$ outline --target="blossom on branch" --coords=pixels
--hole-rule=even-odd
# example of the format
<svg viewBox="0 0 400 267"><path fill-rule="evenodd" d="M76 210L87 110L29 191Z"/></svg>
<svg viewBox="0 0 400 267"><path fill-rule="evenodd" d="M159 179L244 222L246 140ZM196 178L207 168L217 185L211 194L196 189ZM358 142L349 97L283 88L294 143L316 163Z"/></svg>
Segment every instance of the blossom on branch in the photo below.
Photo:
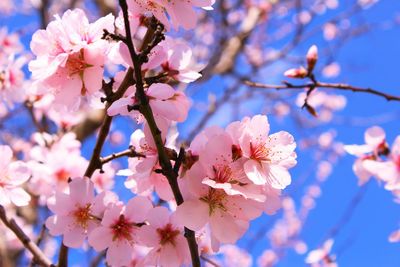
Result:
<svg viewBox="0 0 400 267"><path fill-rule="evenodd" d="M109 203L113 203L118 199L112 192L104 192L96 196L94 194L94 184L86 177L83 178L74 178L69 184L69 192L66 193L58 191L53 198L48 199L48 207L55 215L50 216L46 221L46 226L50 231L50 235L63 235L63 242L67 247L80 248L90 232L100 225L100 222L104 212Z"/></svg>
<svg viewBox="0 0 400 267"><path fill-rule="evenodd" d="M29 68L38 88L38 93L49 91L55 95L55 101L57 105L65 107L70 110L76 110L79 106L82 98L86 97L90 98L96 95L102 87L102 79L106 58L106 54L109 48L108 42L102 39L103 34L103 30L114 32L114 18L111 14L98 20L93 23L89 22L83 10L77 9L72 10L67 10L62 17L56 16L54 21L50 22L45 30L39 30L32 36L31 46L32 52L36 55L36 59L30 62Z"/></svg>
<svg viewBox="0 0 400 267"><path fill-rule="evenodd" d="M23 184L30 178L31 172L26 163L19 161L13 161L13 152L9 146L2 145L4 146L0 146L0 205L4 206L12 203L17 206L24 206L28 205L31 198L29 194L22 188L22 184Z"/></svg>

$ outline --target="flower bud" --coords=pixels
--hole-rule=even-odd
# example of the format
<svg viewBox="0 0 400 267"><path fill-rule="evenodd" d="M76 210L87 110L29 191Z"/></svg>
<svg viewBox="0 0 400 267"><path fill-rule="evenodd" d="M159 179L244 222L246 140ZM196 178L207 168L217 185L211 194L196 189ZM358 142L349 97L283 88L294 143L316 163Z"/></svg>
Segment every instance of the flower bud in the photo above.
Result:
<svg viewBox="0 0 400 267"><path fill-rule="evenodd" d="M292 78L304 78L308 75L308 71L303 67L299 67L301 68L294 69L290 69L286 71L285 71L284 75L287 77Z"/></svg>
<svg viewBox="0 0 400 267"><path fill-rule="evenodd" d="M313 70L315 66L318 59L318 49L316 45L314 45L310 47L307 53L306 59L307 61L307 69L310 74Z"/></svg>

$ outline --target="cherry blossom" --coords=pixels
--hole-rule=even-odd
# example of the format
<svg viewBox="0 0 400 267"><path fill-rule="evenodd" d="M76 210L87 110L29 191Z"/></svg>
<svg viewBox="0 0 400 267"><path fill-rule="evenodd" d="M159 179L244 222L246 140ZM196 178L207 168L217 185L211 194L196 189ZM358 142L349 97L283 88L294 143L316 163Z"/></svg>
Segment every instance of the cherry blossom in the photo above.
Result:
<svg viewBox="0 0 400 267"><path fill-rule="evenodd" d="M25 90L23 86L24 82L24 74L22 68L25 64L27 60L26 57L22 56L17 58L16 59L14 53L7 58L2 61L0 58L0 96L2 101L6 102L9 106L13 106L13 103L21 102L25 100L26 95Z"/></svg>
<svg viewBox="0 0 400 267"><path fill-rule="evenodd" d="M305 262L309 264L313 267L336 267L338 266L335 261L335 256L330 255L330 254L334 241L333 239L329 239L324 242L324 243L321 248L314 250L310 251L306 258Z"/></svg>
<svg viewBox="0 0 400 267"><path fill-rule="evenodd" d="M234 135L240 135L239 144L241 150L244 158L248 159L244 165L244 170L249 179L254 183L258 185L263 185L267 184L276 189L283 189L292 182L288 169L292 167L296 164L296 154L294 150L296 146L293 136L288 133L283 131L269 135L270 127L266 116L257 115L252 118L246 118L242 120L241 124L236 127L232 124L231 128Z"/></svg>
<svg viewBox="0 0 400 267"><path fill-rule="evenodd" d="M184 121L186 119L190 105L190 102L183 92L177 91L167 84L159 83L154 83L146 90L146 94L149 99L149 103L155 115L170 120L180 122ZM116 101L109 107L107 111L109 116L114 116L118 114L125 115L130 115L137 119L136 120L141 122L142 118L139 112L134 110L132 111L128 111L128 106L134 106L138 104L135 94L136 90L134 87L131 87L130 94L126 97L120 99Z"/></svg>
<svg viewBox="0 0 400 267"><path fill-rule="evenodd" d="M156 207L149 211L147 217L147 221L150 225L145 225L141 227L138 233L138 236L142 244L152 248L152 249L147 255L144 260L144 265L155 266L180 266L184 264L188 264L190 261L190 253L185 239L182 233L182 228L174 221L174 215L170 215L168 209L164 207Z"/></svg>
<svg viewBox="0 0 400 267"><path fill-rule="evenodd" d="M103 33L103 28L113 33L114 27L114 18L111 14L98 20L90 24L83 10L77 9L66 11L62 17L56 16L56 20L50 22L46 29L37 31L32 38L31 46L32 52L38 57L29 63L29 68L32 73L32 77L38 85L40 91L49 90L55 95L55 103L59 105L64 106L71 110L76 110L79 106L82 97L91 97L96 95L101 88L103 71L106 59L105 55L108 49L108 42L102 39Z"/></svg>
<svg viewBox="0 0 400 267"><path fill-rule="evenodd" d="M9 146L4 146L4 145L0 147L0 155L2 160L0 162L0 205L7 205L11 203L17 206L25 206L29 204L31 198L29 194L21 187L30 177L31 173L26 163L19 161L13 161L13 152Z"/></svg>
<svg viewBox="0 0 400 267"><path fill-rule="evenodd" d="M94 184L95 191L99 193L103 191L110 190L113 188L115 182L114 177L116 172L113 166L113 164L109 163L103 165L101 170L96 170L93 174L91 178L91 180Z"/></svg>
<svg viewBox="0 0 400 267"><path fill-rule="evenodd" d="M72 134L67 134L60 138L56 138L51 136L38 134L34 136L35 139L38 144L31 149L29 165L32 170L32 178L29 186L33 193L37 194L41 199L49 197L53 194L54 190L57 189L62 191L68 189L68 180L77 177L79 177L84 173L87 166L87 160L80 155L80 142L76 140L76 135Z"/></svg>
<svg viewBox="0 0 400 267"><path fill-rule="evenodd" d="M387 183L385 187L386 189L395 191L399 190L400 182L400 136L397 136L390 150L390 154L388 156L388 160L382 161L365 160L364 166L366 170L372 173L381 180ZM387 148L385 143L381 143L378 147L378 154L381 153L385 154Z"/></svg>
<svg viewBox="0 0 400 267"><path fill-rule="evenodd" d="M177 74L172 76L177 80L185 83L189 83L194 81L201 77L200 71L200 67L196 66L193 61L193 54L192 50L187 43L181 40L168 37L163 41L159 45L163 50L166 55L166 59L161 62L161 65L164 71L168 71L171 73L177 72Z"/></svg>
<svg viewBox="0 0 400 267"><path fill-rule="evenodd" d="M269 250L265 250L261 256L257 259L258 266L263 267L271 267L275 265L278 261L278 255L273 250L267 249Z"/></svg>
<svg viewBox="0 0 400 267"><path fill-rule="evenodd" d="M66 246L76 248L81 247L84 241L92 230L99 226L103 214L108 204L116 202L116 196L110 192L104 192L96 196L94 194L94 184L86 177L83 178L74 178L69 184L69 192L65 193L58 191L54 197L48 200L48 207L55 215L49 217L46 221L46 227L50 230L50 234L55 235L63 235L63 242Z"/></svg>
<svg viewBox="0 0 400 267"><path fill-rule="evenodd" d="M208 222L211 229L211 234L218 242L227 243L234 243L244 234L248 227L249 221L261 215L262 209L261 204L253 200L246 199L239 195L230 196L223 189L217 189L201 184L204 176L204 171L199 164L195 164L186 174L186 179L188 191L186 199L184 203L178 206L176 211L177 221L190 229L197 231L204 227Z"/></svg>
<svg viewBox="0 0 400 267"><path fill-rule="evenodd" d="M381 153L386 153L387 148L386 137L384 130L377 126L375 126L367 129L364 135L365 145L348 145L344 146L345 151L350 154L358 157L353 166L353 170L356 175L359 179L359 184L364 184L369 180L371 176L375 175L377 170L373 169L374 162ZM370 165L369 169L365 164Z"/></svg>
<svg viewBox="0 0 400 267"><path fill-rule="evenodd" d="M8 31L6 27L2 27L1 29L0 27L0 62L5 58L6 58L11 55L14 55L20 53L23 49L23 47L20 41L19 36L18 34L14 33L8 33Z"/></svg>
<svg viewBox="0 0 400 267"><path fill-rule="evenodd" d="M212 0L190 0L186 1L182 0L179 0L172 2L165 0L129 0L128 3L129 10L134 14L139 14L150 13L163 23L168 28L171 23L177 29L180 25L185 29L190 29L195 27L197 19L196 13L193 9L193 7L201 7L207 9L211 9L211 5L215 2ZM168 17L170 18L171 22L169 22Z"/></svg>
<svg viewBox="0 0 400 267"><path fill-rule="evenodd" d="M224 256L224 266L235 266L248 267L252 266L252 258L250 254L243 249L241 249L237 246L233 245L225 245L221 246L220 251Z"/></svg>
<svg viewBox="0 0 400 267"><path fill-rule="evenodd" d="M155 170L160 168L158 161L158 155L156 146L151 136L150 130L145 123L144 131L137 129L131 136L131 147L138 153L144 155L144 157L137 157L128 159L129 165L129 169L121 170L116 174L129 177L125 182L125 186L133 192L142 195L150 195L153 189L161 199L168 201L173 199L173 195L166 177L159 173L155 172ZM163 134L163 138L164 140L169 125L165 124L158 124ZM169 148L175 140L174 138L170 138L165 145Z"/></svg>
<svg viewBox="0 0 400 267"><path fill-rule="evenodd" d="M88 242L97 251L107 250L106 260L109 265L114 266L123 266L129 264L131 260L131 255L134 245L139 242L137 236L140 224L144 223L148 213L151 210L152 206L151 202L147 198L138 196L138 197L133 198L124 206L117 204L113 204L107 208L101 221L101 225L93 230L89 235Z"/></svg>

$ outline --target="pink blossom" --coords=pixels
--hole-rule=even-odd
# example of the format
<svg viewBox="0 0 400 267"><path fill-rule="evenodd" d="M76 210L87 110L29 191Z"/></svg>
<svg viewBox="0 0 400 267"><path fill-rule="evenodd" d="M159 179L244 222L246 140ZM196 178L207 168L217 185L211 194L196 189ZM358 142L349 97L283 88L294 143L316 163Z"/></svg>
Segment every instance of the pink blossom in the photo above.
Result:
<svg viewBox="0 0 400 267"><path fill-rule="evenodd" d="M111 14L98 20L94 23L90 24L84 12L78 8L73 10L67 10L62 17L56 16L56 20L50 22L46 29L37 31L32 38L31 46L32 52L38 57L29 63L29 68L32 73L32 77L40 86L51 91L55 96L55 103L61 106L66 106L69 110L74 110L78 108L82 97L92 97L97 95L102 86L102 79L104 66L106 58L105 55L108 48L108 42L102 39L104 29L112 32L114 28L114 18Z"/></svg>
<svg viewBox="0 0 400 267"><path fill-rule="evenodd" d="M199 230L209 223L211 231L212 238L215 238L218 242L227 243L234 243L244 234L247 229L249 224L249 220L256 218L261 214L261 203L248 199L246 199L239 195L230 196L224 190L212 188L201 183L204 176L200 165L196 164L186 174L187 178L185 179L187 183L188 193L184 203L178 206L176 211L177 221L183 225L195 231Z"/></svg>
<svg viewBox="0 0 400 267"><path fill-rule="evenodd" d="M273 228L269 231L268 236L273 247L278 249L284 247L293 246L298 243L299 243L298 236L302 228L302 222L299 216L296 211L295 206L293 199L287 197L282 200L283 213L283 217L276 222Z"/></svg>
<svg viewBox="0 0 400 267"><path fill-rule="evenodd" d="M96 192L101 192L103 191L112 189L114 182L115 169L113 168L112 164L108 163L109 164L105 164L102 166L102 170L96 170L93 174L91 178L91 180L94 184L94 189L95 187Z"/></svg>
<svg viewBox="0 0 400 267"><path fill-rule="evenodd" d="M292 167L296 164L296 154L294 150L296 146L293 136L288 133L283 131L269 135L270 127L266 116L257 115L251 118L247 118L243 119L240 126L232 130L233 134L240 135L239 141L239 145L243 155L247 160L244 166L244 170L249 179L258 185L263 185L267 184L276 189L283 189L292 182L288 169Z"/></svg>
<svg viewBox="0 0 400 267"><path fill-rule="evenodd" d="M44 134L37 134L34 136L35 140L38 144L31 149L29 165L32 170L32 178L29 184L30 190L42 198L50 197L56 189L62 191L66 190L68 187L68 182L69 178L79 177L84 173L88 163L86 159L81 156L80 151L80 142L76 140L76 136L70 133L58 138ZM70 160L64 160L68 158Z"/></svg>
<svg viewBox="0 0 400 267"><path fill-rule="evenodd" d="M248 267L252 266L252 258L250 254L237 246L233 245L224 245L220 248L220 252L224 255L224 266L235 266Z"/></svg>
<svg viewBox="0 0 400 267"><path fill-rule="evenodd" d="M193 54L192 50L188 44L182 40L175 39L168 37L164 41L160 43L160 47L165 51L166 58L161 65L164 71L169 71L170 73L177 72L177 74L172 76L177 80L185 83L189 83L194 81L201 77L201 74L199 73L200 69L199 67L194 65L193 60Z"/></svg>
<svg viewBox="0 0 400 267"><path fill-rule="evenodd" d="M370 178L372 176L376 174L377 169L374 170L373 165L375 165L374 161L378 155L382 152L386 150L387 146L384 130L378 126L374 126L367 129L364 135L365 145L348 145L344 146L345 151L350 154L358 157L353 166L353 170L356 175L359 179L359 184L363 184L367 182ZM370 167L366 166L367 163Z"/></svg>
<svg viewBox="0 0 400 267"><path fill-rule="evenodd" d="M257 262L259 267L270 267L275 266L279 259L277 254L272 250L268 249L267 251L266 249L258 259Z"/></svg>
<svg viewBox="0 0 400 267"><path fill-rule="evenodd" d="M78 248L82 246L83 242L91 231L96 228L99 224L107 205L116 201L116 196L109 192L105 192L95 197L94 192L94 184L86 177L73 179L69 184L69 192L65 193L58 191L54 198L49 199L48 204L49 209L56 214L49 217L46 221L46 225L52 235L63 235L63 243L69 247Z"/></svg>
<svg viewBox="0 0 400 267"><path fill-rule="evenodd" d="M170 24L168 17L170 18L172 25L177 29L180 25L185 29L190 29L195 27L197 20L197 15L193 8L194 7L202 7L209 10L214 2L213 0L189 0L185 1L183 0L179 0L172 2L165 0L130 0L128 2L129 10L134 14L140 14L150 13L163 23L168 29Z"/></svg>
<svg viewBox="0 0 400 267"><path fill-rule="evenodd" d="M371 160L365 160L364 166L366 170L372 173L381 180L387 183L386 189L393 190L398 190L400 183L400 136L397 136L390 150L390 154L389 155L388 160L382 162ZM385 149L385 143L381 143L377 149Z"/></svg>
<svg viewBox="0 0 400 267"><path fill-rule="evenodd" d="M0 146L0 159L1 157L0 166L0 205L7 205L11 203L17 206L24 206L28 205L31 198L29 194L22 188L22 184L26 182L30 177L31 173L28 167L24 162L18 161L13 161L13 152L9 146Z"/></svg>
<svg viewBox="0 0 400 267"><path fill-rule="evenodd" d="M325 39L325 40L330 41L337 37L337 36L339 32L338 27L333 23L326 23L323 27L323 35Z"/></svg>
<svg viewBox="0 0 400 267"><path fill-rule="evenodd" d="M129 176L124 185L135 193L142 195L150 195L153 189L161 199L168 201L174 198L167 179L164 175L157 173L154 170L160 167L158 163L158 156L157 149L154 143L153 138L146 124L145 125L145 132L139 129L134 132L131 137L131 146L136 152L144 155L144 158L140 157L132 158L128 159L129 165L129 169L119 171L117 175ZM165 138L168 125L158 124Z"/></svg>
<svg viewBox="0 0 400 267"><path fill-rule="evenodd" d="M18 34L14 33L8 33L8 31L6 27L2 27L1 29L0 27L0 61L1 61L11 55L19 53L23 50L23 47L19 39L19 38Z"/></svg>
<svg viewBox="0 0 400 267"><path fill-rule="evenodd" d="M305 261L305 262L309 264L313 267L337 267L337 265L335 261L335 256L330 255L331 250L334 242L333 239L327 239L329 240L325 241L321 248L314 250L309 252Z"/></svg>
<svg viewBox="0 0 400 267"><path fill-rule="evenodd" d="M194 63L194 58L192 50L188 44L184 40L176 39L167 36L167 38L150 51L148 62L142 65L142 71L145 72L150 70L163 72L172 78L180 82L189 83L194 81L201 77L200 70L202 68ZM125 65L133 66L129 50L125 44L121 42L119 52L121 59Z"/></svg>
<svg viewBox="0 0 400 267"><path fill-rule="evenodd" d="M22 56L16 59L14 55L11 55L2 62L0 58L0 96L1 100L5 102L11 106L15 103L24 101L26 96L25 90L23 87L24 78L24 74L22 68L26 63L26 58Z"/></svg>
<svg viewBox="0 0 400 267"><path fill-rule="evenodd" d="M174 215L170 215L168 209L164 207L156 207L149 211L147 218L149 225L145 225L141 227L138 233L138 236L142 244L152 248L152 249L144 259L144 264L152 266L180 266L184 264L188 264L190 261L190 254L187 243L183 235L181 227L177 225L174 219Z"/></svg>
<svg viewBox="0 0 400 267"><path fill-rule="evenodd" d="M184 121L186 119L190 105L190 102L183 92L177 91L167 84L155 83L150 86L146 91L146 94L149 99L149 103L153 111L154 115L170 120L180 122ZM142 118L139 112L134 110L129 112L128 110L128 106L133 106L138 104L137 100L135 96L136 88L132 87L129 95L114 102L107 110L108 115L113 116L118 114L125 115L131 115L138 121L142 121Z"/></svg>
<svg viewBox="0 0 400 267"><path fill-rule="evenodd" d="M324 67L322 71L323 76L325 76L327 78L332 78L337 77L340 73L341 69L339 64L337 62L333 62Z"/></svg>
<svg viewBox="0 0 400 267"><path fill-rule="evenodd" d="M324 92L317 89L312 91L307 98L307 93L305 92L300 93L297 98L296 101L297 106L302 107L305 102L306 97L307 99L307 103L319 112L318 118L322 121L325 122L332 120L333 112L341 110L346 106L346 99L343 95L328 94Z"/></svg>
<svg viewBox="0 0 400 267"><path fill-rule="evenodd" d="M399 242L400 240L400 230L395 230L397 231L392 232L389 237L389 239L388 237L389 242L395 243L393 242Z"/></svg>
<svg viewBox="0 0 400 267"><path fill-rule="evenodd" d="M100 226L93 230L89 235L88 242L97 251L107 250L106 260L109 265L114 266L124 266L129 264L131 260L131 255L134 245L139 241L137 236L140 224L144 222L148 213L152 208L152 204L147 198L138 196L132 199L124 206L114 204L108 207L105 212Z"/></svg>
<svg viewBox="0 0 400 267"><path fill-rule="evenodd" d="M246 174L243 167L245 159L238 159L233 155L232 150L233 143L230 136L226 133L222 134L216 135L205 144L203 149L199 154L199 162L205 171L202 183L216 189L222 189L229 195L241 195L247 198L253 199L261 202L265 201L265 197L262 193L261 187L253 184Z"/></svg>

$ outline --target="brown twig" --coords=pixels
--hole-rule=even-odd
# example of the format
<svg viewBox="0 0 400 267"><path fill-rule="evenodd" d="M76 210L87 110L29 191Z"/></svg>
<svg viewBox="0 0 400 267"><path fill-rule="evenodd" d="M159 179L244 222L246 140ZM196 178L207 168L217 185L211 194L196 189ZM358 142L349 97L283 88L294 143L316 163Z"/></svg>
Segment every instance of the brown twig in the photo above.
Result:
<svg viewBox="0 0 400 267"><path fill-rule="evenodd" d="M58 260L58 264L57 267L68 267L68 247L66 247L62 242L61 244L59 254Z"/></svg>
<svg viewBox="0 0 400 267"><path fill-rule="evenodd" d="M348 84L340 83L327 83L321 82L311 83L296 85L286 82L281 85L276 85L257 83L258 82L245 81L245 84L251 87L267 89L285 90L288 89L304 89L309 88L313 85L318 88L324 88L341 90L362 93L366 93L376 95L384 98L389 101L400 101L400 96L396 96L384 93L371 88L364 88L353 86Z"/></svg>
<svg viewBox="0 0 400 267"><path fill-rule="evenodd" d="M11 230L23 244L25 248L29 250L33 256L35 261L36 262L40 265L46 267L54 267L50 259L47 258L47 257L42 251L25 233L17 224L14 219L10 218L8 218L4 207L0 205L0 217L1 221L5 224L5 226Z"/></svg>
<svg viewBox="0 0 400 267"><path fill-rule="evenodd" d="M144 154L136 152L134 148L132 147L129 148L123 151L116 153L114 153L108 156L100 158L100 161L102 165L103 165L109 162L118 158L125 157L138 157L144 158L146 157Z"/></svg>
<svg viewBox="0 0 400 267"><path fill-rule="evenodd" d="M97 254L95 258L94 257L90 264L90 267L97 267L99 265L106 255L106 251L103 251L98 254Z"/></svg>
<svg viewBox="0 0 400 267"><path fill-rule="evenodd" d="M101 165L100 157L101 151L109 132L112 121L112 117L105 114L105 115L93 152L88 166L86 170L84 175L90 178L96 169L101 168L102 164ZM134 83L132 79L132 75L133 71L132 68L129 68L121 84L116 92L113 96L113 101L121 98L128 88L130 86ZM111 100L107 105L106 109L112 104Z"/></svg>
<svg viewBox="0 0 400 267"><path fill-rule="evenodd" d="M204 261L215 267L219 267L221 266L212 260L208 258L203 255L201 255L200 258Z"/></svg>

